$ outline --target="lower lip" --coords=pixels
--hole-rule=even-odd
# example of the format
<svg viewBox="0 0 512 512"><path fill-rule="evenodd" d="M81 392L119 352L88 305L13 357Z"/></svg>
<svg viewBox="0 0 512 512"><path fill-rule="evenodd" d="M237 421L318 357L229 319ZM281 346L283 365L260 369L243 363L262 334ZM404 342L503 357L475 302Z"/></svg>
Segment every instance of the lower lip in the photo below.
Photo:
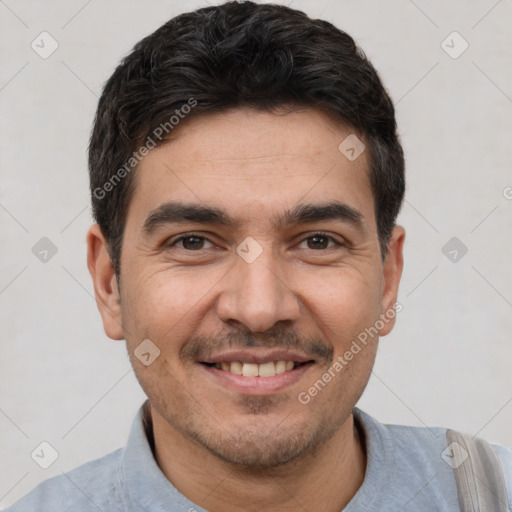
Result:
<svg viewBox="0 0 512 512"><path fill-rule="evenodd" d="M315 363L308 362L292 370L269 377L247 377L222 370L199 363L199 366L212 377L222 384L244 394L266 394L280 391L292 385L300 380L304 375Z"/></svg>

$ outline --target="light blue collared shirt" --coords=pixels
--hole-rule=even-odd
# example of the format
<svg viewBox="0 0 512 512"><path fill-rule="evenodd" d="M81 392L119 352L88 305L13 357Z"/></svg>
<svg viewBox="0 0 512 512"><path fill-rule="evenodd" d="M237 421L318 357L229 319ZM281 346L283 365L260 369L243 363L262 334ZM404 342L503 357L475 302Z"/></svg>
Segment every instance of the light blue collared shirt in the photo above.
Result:
<svg viewBox="0 0 512 512"><path fill-rule="evenodd" d="M179 492L164 475L154 459L151 421L146 408L147 399L136 414L126 446L96 460L84 464L73 470L45 481L5 512L208 512L203 508L192 502ZM356 407L353 413L364 435L367 454L367 467L364 482L343 512L452 512L459 510L455 480L452 468L442 459L441 454L446 447L446 429L382 424ZM504 469L509 491L509 507L512 511L512 449L499 445L493 445Z"/></svg>

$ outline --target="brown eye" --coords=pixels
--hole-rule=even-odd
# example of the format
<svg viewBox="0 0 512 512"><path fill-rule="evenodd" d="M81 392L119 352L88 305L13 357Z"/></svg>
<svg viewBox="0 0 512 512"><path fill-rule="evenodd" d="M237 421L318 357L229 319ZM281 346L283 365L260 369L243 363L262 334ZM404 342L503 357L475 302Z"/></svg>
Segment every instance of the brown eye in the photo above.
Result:
<svg viewBox="0 0 512 512"><path fill-rule="evenodd" d="M327 237L318 235L315 235L315 236L308 238L308 247L312 249L325 249L328 245L329 241Z"/></svg>
<svg viewBox="0 0 512 512"><path fill-rule="evenodd" d="M204 238L192 236L190 236L182 239L183 247L188 250L193 250L202 248L202 247L204 243Z"/></svg>
<svg viewBox="0 0 512 512"><path fill-rule="evenodd" d="M340 246L344 245L335 240L330 236L326 235L322 233L317 233L313 235L304 239L302 243L307 242L307 248L314 250L320 250L332 248L334 246ZM334 245L329 246L329 242L332 242Z"/></svg>
<svg viewBox="0 0 512 512"><path fill-rule="evenodd" d="M178 246L178 248L182 248L186 250L193 251L197 251L206 248L210 248L203 245L206 243L212 243L204 237L192 234L187 234L189 235L184 235L178 238L173 242L169 244L169 247L174 247L181 243L181 247Z"/></svg>

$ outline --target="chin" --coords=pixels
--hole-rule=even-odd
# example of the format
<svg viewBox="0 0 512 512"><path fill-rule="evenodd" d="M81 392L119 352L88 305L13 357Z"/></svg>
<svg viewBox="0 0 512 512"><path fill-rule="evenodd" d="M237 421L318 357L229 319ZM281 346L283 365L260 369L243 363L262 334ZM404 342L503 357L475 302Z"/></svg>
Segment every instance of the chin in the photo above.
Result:
<svg viewBox="0 0 512 512"><path fill-rule="evenodd" d="M281 467L308 455L314 455L315 451L326 441L333 436L337 429L337 425L330 428L324 423L312 428L310 421L291 424L287 415L276 420L274 415L274 422L267 418L255 416L249 417L241 424L234 426L234 422L226 422L226 428L215 425L215 431L208 431L203 428L197 429L192 427L189 431L193 438L212 454L221 460L240 467L255 470L264 470ZM294 416L292 412L290 419Z"/></svg>

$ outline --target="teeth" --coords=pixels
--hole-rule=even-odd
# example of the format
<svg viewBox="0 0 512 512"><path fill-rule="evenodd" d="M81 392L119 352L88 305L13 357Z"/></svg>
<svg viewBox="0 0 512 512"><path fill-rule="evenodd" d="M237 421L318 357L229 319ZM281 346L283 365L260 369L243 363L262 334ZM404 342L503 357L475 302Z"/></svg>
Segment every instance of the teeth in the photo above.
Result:
<svg viewBox="0 0 512 512"><path fill-rule="evenodd" d="M242 363L238 361L217 363L215 367L235 374L250 377L269 377L289 371L293 369L296 364L292 361L276 361L259 364L251 363Z"/></svg>
<svg viewBox="0 0 512 512"><path fill-rule="evenodd" d="M258 371L258 375L261 377L270 377L275 375L275 366L274 362L267 362L269 363L264 363L259 365Z"/></svg>
<svg viewBox="0 0 512 512"><path fill-rule="evenodd" d="M277 361L275 364L275 373L278 374L284 373L286 370L286 362L284 361Z"/></svg>
<svg viewBox="0 0 512 512"><path fill-rule="evenodd" d="M259 373L258 368L259 365L257 364L243 363L242 375L250 377L254 377L258 376Z"/></svg>
<svg viewBox="0 0 512 512"><path fill-rule="evenodd" d="M230 372L238 375L242 375L243 371L243 367L242 363L238 362L231 362L230 365Z"/></svg>

